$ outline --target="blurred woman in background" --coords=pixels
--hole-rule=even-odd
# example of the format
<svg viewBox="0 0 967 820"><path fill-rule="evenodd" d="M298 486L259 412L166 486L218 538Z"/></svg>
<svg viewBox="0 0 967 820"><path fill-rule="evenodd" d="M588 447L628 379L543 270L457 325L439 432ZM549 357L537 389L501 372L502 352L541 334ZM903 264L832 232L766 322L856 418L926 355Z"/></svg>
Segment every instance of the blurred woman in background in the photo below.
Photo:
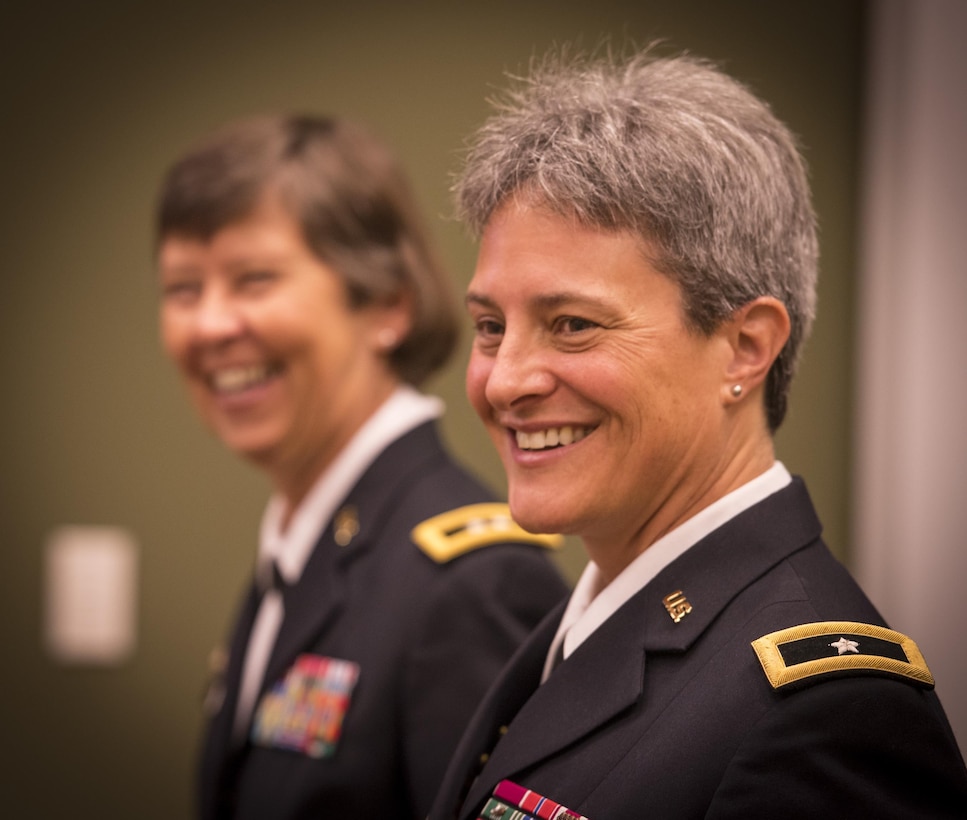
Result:
<svg viewBox="0 0 967 820"><path fill-rule="evenodd" d="M268 116L228 126L173 164L162 186L157 226L161 332L165 349L178 368L199 415L225 445L263 470L276 488L262 521L254 578L238 615L222 675L208 695L210 715L200 767L201 818L424 817L463 726L495 674L528 632L566 591L544 548L552 539L529 535L512 523L506 509L445 453L435 426L442 402L417 391L418 385L445 362L456 340L456 322L448 279L434 257L404 175L388 149L361 126L337 119Z"/></svg>

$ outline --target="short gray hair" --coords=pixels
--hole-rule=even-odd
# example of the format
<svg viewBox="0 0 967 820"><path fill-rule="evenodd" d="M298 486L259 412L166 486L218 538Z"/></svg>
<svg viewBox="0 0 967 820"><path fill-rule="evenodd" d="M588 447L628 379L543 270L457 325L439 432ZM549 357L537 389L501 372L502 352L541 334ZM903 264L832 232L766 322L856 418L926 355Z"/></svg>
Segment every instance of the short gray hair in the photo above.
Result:
<svg viewBox="0 0 967 820"><path fill-rule="evenodd" d="M649 50L624 59L567 54L563 49L534 64L531 74L494 103L496 112L473 137L454 189L458 215L478 236L496 209L514 194L595 229L630 231L644 238L658 256L651 263L681 286L686 320L695 331L708 335L739 308L760 296L772 296L784 302L791 320L790 337L770 371L766 386L766 412L771 431L777 430L785 415L790 384L815 314L818 249L816 222L804 163L793 134L752 91L705 60L688 56L658 58Z"/></svg>

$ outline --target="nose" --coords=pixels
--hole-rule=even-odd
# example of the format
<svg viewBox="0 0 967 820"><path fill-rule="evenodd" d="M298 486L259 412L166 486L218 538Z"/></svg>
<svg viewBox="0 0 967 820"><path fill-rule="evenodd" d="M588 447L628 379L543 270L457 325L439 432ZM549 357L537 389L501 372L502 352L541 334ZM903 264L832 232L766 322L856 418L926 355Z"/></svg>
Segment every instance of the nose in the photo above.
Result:
<svg viewBox="0 0 967 820"><path fill-rule="evenodd" d="M492 360L485 386L485 395L490 405L499 410L517 408L531 400L547 396L554 390L556 380L546 353L537 340L509 336L507 332Z"/></svg>
<svg viewBox="0 0 967 820"><path fill-rule="evenodd" d="M192 312L191 321L194 337L198 343L217 344L233 340L243 333L245 323L239 307L229 294L218 288L208 287L200 296Z"/></svg>

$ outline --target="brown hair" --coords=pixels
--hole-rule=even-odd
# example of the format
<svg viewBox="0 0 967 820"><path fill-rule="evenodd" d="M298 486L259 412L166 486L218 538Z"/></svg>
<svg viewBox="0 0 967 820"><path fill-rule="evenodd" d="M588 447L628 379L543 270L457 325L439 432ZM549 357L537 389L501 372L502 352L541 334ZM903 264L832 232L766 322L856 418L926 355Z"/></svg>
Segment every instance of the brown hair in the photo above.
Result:
<svg viewBox="0 0 967 820"><path fill-rule="evenodd" d="M344 279L351 306L390 302L405 293L412 299L412 326L407 338L390 354L390 365L402 380L417 385L443 365L456 345L459 323L451 282L435 254L404 171L388 147L360 124L340 119L302 116L274 116L240 121L221 129L176 162L167 173L160 192L156 226L158 243L173 235L209 240L219 229L247 215L269 189L275 190L299 224L310 249Z"/></svg>

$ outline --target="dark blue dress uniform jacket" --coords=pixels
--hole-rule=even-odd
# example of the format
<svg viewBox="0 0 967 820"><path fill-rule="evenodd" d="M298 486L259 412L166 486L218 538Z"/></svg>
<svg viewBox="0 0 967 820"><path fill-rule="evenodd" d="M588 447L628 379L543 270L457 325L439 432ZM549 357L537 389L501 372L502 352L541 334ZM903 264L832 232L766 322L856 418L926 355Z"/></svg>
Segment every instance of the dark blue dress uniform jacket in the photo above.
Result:
<svg viewBox="0 0 967 820"><path fill-rule="evenodd" d="M232 744L231 735L243 654L259 600L254 585L243 604L230 646L222 706L208 725L200 764L200 817L272 820L337 817L393 819L425 817L448 762L469 718L498 672L526 636L568 590L543 549L533 544L492 544L442 563L434 562L413 543L409 534L417 523L455 507L492 500L489 494L446 455L431 422L401 437L381 454L345 500L356 509L360 530L345 547L337 545L331 524L322 534L297 585L284 594L285 617L267 671L265 688L283 678L301 652L354 662L360 670L334 755L319 759L284 749Z"/></svg>
<svg viewBox="0 0 967 820"><path fill-rule="evenodd" d="M795 482L726 523L672 563L623 606L539 686L542 665L563 611L563 605L548 617L501 675L463 738L431 814L433 820L476 818L497 784L505 778L593 820L641 820L645 818L908 818L967 817L967 771L935 693L907 680L862 673L821 677L795 690L773 689L750 643L768 633L801 624L830 620L883 624L880 615L820 540L821 528L801 480ZM662 600L680 589L693 610L675 624Z"/></svg>

